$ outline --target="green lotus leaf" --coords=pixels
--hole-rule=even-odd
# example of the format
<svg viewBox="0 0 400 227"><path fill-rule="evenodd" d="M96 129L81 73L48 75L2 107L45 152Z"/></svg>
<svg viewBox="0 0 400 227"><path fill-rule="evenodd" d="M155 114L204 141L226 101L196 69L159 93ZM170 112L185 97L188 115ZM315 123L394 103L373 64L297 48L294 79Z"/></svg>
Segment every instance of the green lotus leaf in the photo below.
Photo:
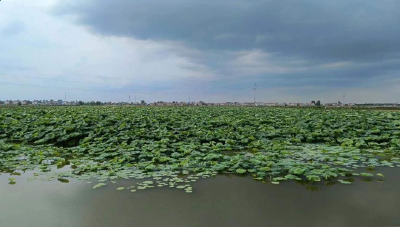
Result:
<svg viewBox="0 0 400 227"><path fill-rule="evenodd" d="M93 189L94 189L107 185L104 183L99 183L95 185L94 184Z"/></svg>
<svg viewBox="0 0 400 227"><path fill-rule="evenodd" d="M373 174L369 173L360 173L361 176L366 177L373 177Z"/></svg>
<svg viewBox="0 0 400 227"><path fill-rule="evenodd" d="M350 184L353 182L351 182L344 180L338 180L340 183L345 184Z"/></svg>
<svg viewBox="0 0 400 227"><path fill-rule="evenodd" d="M236 173L242 174L246 173L246 170L244 169L238 169L237 168Z"/></svg>
<svg viewBox="0 0 400 227"><path fill-rule="evenodd" d="M297 175L299 175L303 174L306 170L307 169L296 167L292 167L289 171L289 173Z"/></svg>
<svg viewBox="0 0 400 227"><path fill-rule="evenodd" d="M315 182L321 181L320 177L315 175L309 175L305 177L308 179L306 180L313 181L317 181Z"/></svg>

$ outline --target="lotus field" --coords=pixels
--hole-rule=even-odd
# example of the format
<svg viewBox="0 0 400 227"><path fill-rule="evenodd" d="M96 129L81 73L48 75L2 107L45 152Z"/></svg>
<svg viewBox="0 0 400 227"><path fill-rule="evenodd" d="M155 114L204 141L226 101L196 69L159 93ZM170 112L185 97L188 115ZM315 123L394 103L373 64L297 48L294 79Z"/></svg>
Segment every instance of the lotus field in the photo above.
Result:
<svg viewBox="0 0 400 227"><path fill-rule="evenodd" d="M256 180L278 184L291 180L306 182L339 182L345 184L352 184L348 177L375 179L381 180L384 176L377 171L367 171L379 167L400 167L400 112L384 111L276 108L210 107L73 107L41 107L36 108L0 108L0 172L11 174L9 184L18 184L18 175L30 173L29 180L59 180L66 183L71 179L78 179L93 182L93 188L97 188L119 179L137 179L135 185L128 188L119 187L118 190L134 191L156 187L170 187L183 190L189 194L193 191L191 183L199 179L222 174L246 175L251 176Z"/></svg>

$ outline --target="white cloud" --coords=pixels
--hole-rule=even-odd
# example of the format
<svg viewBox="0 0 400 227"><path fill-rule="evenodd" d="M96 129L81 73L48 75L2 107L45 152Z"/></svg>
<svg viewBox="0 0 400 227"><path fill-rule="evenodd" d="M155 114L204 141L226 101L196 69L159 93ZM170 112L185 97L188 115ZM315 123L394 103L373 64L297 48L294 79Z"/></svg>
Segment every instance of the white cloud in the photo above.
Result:
<svg viewBox="0 0 400 227"><path fill-rule="evenodd" d="M204 65L192 61L181 54L190 50L179 43L169 42L158 42L150 40L136 40L131 38L117 37L103 37L89 32L86 28L74 25L65 18L55 18L48 14L48 10L55 1L43 1L39 0L29 4L20 1L10 2L4 7L0 8L0 31L5 28L6 33L17 19L25 28L24 32L10 36L0 33L0 67L0 74L30 76L26 78L3 76L2 81L51 86L57 86L63 82L58 81L39 79L34 77L47 78L62 78L69 81L75 81L75 83L64 83L63 86L82 87L95 87L102 83L102 87L111 87L106 85L138 85L150 88L172 83L212 76L212 72ZM21 91L8 89L10 98ZM42 93L48 93L55 92L44 89L36 89Z"/></svg>
<svg viewBox="0 0 400 227"><path fill-rule="evenodd" d="M233 52L233 57L229 64L234 70L240 74L245 75L270 74L282 74L289 73L304 71L306 67L302 65L305 63L295 58L290 59L286 59L280 62L274 59L274 54L263 52L265 51L254 49L256 50Z"/></svg>

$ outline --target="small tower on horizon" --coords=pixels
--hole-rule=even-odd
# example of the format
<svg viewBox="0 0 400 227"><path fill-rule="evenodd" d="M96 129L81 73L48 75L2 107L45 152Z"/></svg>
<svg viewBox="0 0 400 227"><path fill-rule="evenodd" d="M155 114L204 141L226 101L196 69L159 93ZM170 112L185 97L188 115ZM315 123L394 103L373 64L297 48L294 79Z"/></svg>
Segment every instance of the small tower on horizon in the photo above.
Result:
<svg viewBox="0 0 400 227"><path fill-rule="evenodd" d="M256 105L256 96L258 88L257 90L257 85L255 82L253 89L252 89L254 92L254 102Z"/></svg>

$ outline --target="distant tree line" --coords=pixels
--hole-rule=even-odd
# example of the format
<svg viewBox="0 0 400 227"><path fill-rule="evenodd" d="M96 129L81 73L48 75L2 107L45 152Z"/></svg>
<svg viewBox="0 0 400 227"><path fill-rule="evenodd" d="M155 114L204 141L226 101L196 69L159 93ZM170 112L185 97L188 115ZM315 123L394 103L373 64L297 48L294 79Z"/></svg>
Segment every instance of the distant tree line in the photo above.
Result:
<svg viewBox="0 0 400 227"><path fill-rule="evenodd" d="M316 103L314 100L313 100L310 102L316 106L321 106L321 103L319 99Z"/></svg>

